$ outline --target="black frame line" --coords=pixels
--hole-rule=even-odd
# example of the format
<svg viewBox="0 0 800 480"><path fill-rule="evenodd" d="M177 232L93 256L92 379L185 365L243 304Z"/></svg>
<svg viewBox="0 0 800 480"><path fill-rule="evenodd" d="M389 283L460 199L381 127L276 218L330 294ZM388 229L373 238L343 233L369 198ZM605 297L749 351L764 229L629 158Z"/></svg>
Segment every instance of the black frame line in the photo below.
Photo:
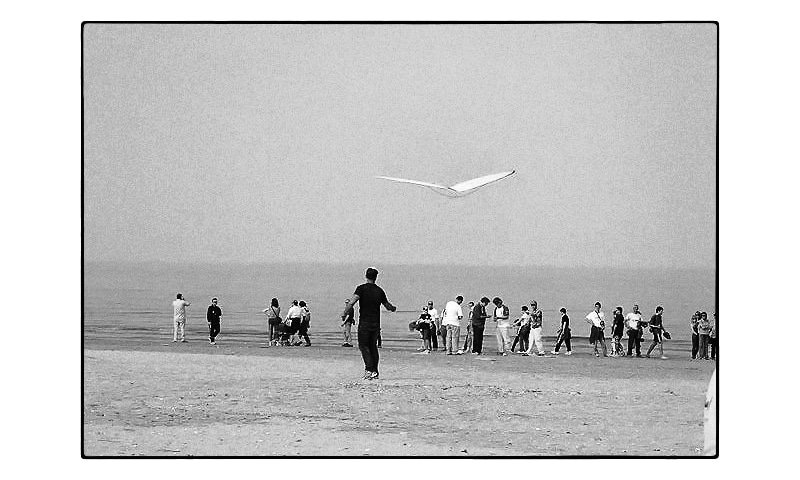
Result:
<svg viewBox="0 0 800 480"><path fill-rule="evenodd" d="M204 20L180 21L125 21L113 20L109 21L94 20L81 22L81 64L80 68L81 82L81 340L81 459L177 459L181 460L196 459L403 459L438 459L459 460L486 459L499 460L522 459L550 459L581 460L608 459L657 459L678 460L682 459L707 460L719 458L719 344L717 344L716 377L716 436L717 450L714 456L673 456L593 455L580 456L576 455L480 456L336 456L329 455L307 456L168 456L161 455L147 456L111 456L87 455L84 451L85 442L84 431L85 424L84 359L85 350L84 339L85 289L84 250L85 227L83 222L85 203L85 152L84 148L85 132L84 87L84 26L91 24L137 24L160 25L561 25L584 24L615 25L690 24L713 24L716 28L716 107L715 126L716 142L715 157L716 167L715 270L715 312L719 314L719 121L720 38L719 21L710 20L616 21L573 20L529 21L512 20L470 21L443 20L439 21L410 21L404 20L356 21L352 20L332 21L310 21L296 20L274 21Z"/></svg>

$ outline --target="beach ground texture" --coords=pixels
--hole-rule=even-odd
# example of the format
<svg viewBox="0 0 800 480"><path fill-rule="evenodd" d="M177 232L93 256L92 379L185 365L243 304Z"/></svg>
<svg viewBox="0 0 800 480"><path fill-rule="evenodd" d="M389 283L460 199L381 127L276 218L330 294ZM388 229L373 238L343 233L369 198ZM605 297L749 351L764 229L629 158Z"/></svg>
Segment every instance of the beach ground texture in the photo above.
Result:
<svg viewBox="0 0 800 480"><path fill-rule="evenodd" d="M687 346L679 342L667 342L667 358L596 358L583 338L575 338L575 355L554 357L496 356L494 335L486 334L484 355L415 354L415 339L385 339L381 353L379 381L362 380L363 364L358 348L340 348L335 338L321 339L311 347L268 347L254 338L221 335L216 347L209 345L198 330L189 332L189 342L173 344L171 338L143 335L115 339L84 333L83 454L89 456L553 456L618 455L643 456L700 455L703 445L703 410L705 391L715 362L689 360Z"/></svg>

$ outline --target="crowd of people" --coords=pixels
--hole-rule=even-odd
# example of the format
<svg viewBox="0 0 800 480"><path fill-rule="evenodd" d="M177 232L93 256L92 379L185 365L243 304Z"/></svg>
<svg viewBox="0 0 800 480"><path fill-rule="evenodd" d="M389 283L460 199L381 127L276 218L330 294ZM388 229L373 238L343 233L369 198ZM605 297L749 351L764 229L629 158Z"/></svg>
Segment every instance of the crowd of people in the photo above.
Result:
<svg viewBox="0 0 800 480"><path fill-rule="evenodd" d="M463 296L459 295L446 303L440 314L431 299L422 308L419 317L408 325L411 330L420 332L421 345L417 352L427 355L439 349L449 355L482 354L487 320L492 320L497 344L497 355L508 356L519 347L518 353L525 356L548 356L543 341L543 313L535 300L521 307L519 315L513 319L509 308L499 296L491 300L484 296L478 302L468 301L466 318L462 308ZM626 315L622 306L615 306L610 326L610 349L606 342L606 317L600 302L596 302L593 309L584 318L589 327L589 341L596 357L642 357L641 346L646 329L652 334L652 340L644 357L650 358L654 350L658 347L658 357L665 359L662 341L671 339L671 334L664 328L662 305L656 306L654 314L647 321L636 304ZM351 298L346 299L341 318L341 327L344 341L341 347L353 347L352 329L355 324L354 307L360 301L360 321L358 327L358 345L365 362L365 379L377 379L378 348L381 348L380 319L380 305L391 311L397 310L387 299L384 291L375 284L378 271L370 267L366 273L367 283L359 285ZM283 317L279 301L275 297L263 311L267 320L267 346L312 346L309 334L311 312L305 300L294 300ZM689 324L692 336L691 359L715 360L717 356L716 312L710 319L706 312L696 311ZM549 355L559 355L563 345L566 349L565 355L572 355L572 329L567 309L562 306L554 345ZM185 342L186 309L190 304L179 292L174 303L173 342ZM210 345L216 345L216 339L219 334L222 311L215 296L206 310ZM461 321L466 320L466 335L461 343ZM627 349L623 344L623 336L627 336Z"/></svg>
<svg viewBox="0 0 800 480"><path fill-rule="evenodd" d="M461 306L464 298L460 295L448 302L440 315L431 300L423 307L418 319L410 323L409 328L418 331L423 345L418 349L423 355L438 350L437 340L441 337L442 349L449 355L460 355L470 352L475 355L483 355L483 341L487 318L494 324L498 355L506 356L514 352L519 344L518 354L544 356L548 354L543 344L543 315L535 300L521 307L519 316L512 320L509 308L499 296L490 301L487 296L467 304L466 335L463 344L459 341L461 321L464 316ZM659 305L649 320L644 318L637 305L625 316L623 306L615 307L610 327L611 345L609 349L606 343L606 316L599 301L584 319L590 326L589 337L595 356L614 357L632 356L641 357L641 344L646 328L654 336L644 357L649 357L657 347L660 358L665 358L663 351L663 340L672 338L663 325L663 307ZM714 322L701 323L702 317L698 311L697 318L693 317L691 326L694 332L692 358L701 352L700 358L709 358L704 354L706 345L713 345L711 358L715 358L714 344L715 334ZM570 318L565 307L559 309L560 321L551 355L559 355L562 345L566 347L566 355L572 355ZM623 338L627 334L627 350L623 345ZM487 314L487 307L491 302L493 306Z"/></svg>
<svg viewBox="0 0 800 480"><path fill-rule="evenodd" d="M281 310L277 298L272 298L270 306L263 310L267 318L268 346L298 346L302 345L308 347L312 345L308 334L310 326L311 317L311 313L307 303L303 300L293 300L291 305L286 313L285 319L280 317Z"/></svg>

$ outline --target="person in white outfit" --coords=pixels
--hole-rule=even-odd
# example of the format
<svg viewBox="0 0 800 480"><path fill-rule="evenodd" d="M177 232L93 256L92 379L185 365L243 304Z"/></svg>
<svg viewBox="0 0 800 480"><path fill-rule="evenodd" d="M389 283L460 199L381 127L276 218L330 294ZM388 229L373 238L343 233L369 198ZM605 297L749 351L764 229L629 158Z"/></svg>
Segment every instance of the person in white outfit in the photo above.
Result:
<svg viewBox="0 0 800 480"><path fill-rule="evenodd" d="M185 335L186 312L185 308L191 304L188 301L184 300L181 293L177 293L176 299L173 303L174 320L173 325L173 343L178 342L178 331L180 331L180 342L186 342Z"/></svg>
<svg viewBox="0 0 800 480"><path fill-rule="evenodd" d="M464 353L459 347L460 325L460 321L463 317L463 312L460 305L463 301L463 296L458 295L454 301L448 301L442 313L442 325L446 328L445 347L448 356L455 354L460 355Z"/></svg>
<svg viewBox="0 0 800 480"><path fill-rule="evenodd" d="M590 341L594 348L594 355L599 358L598 343L602 348L603 357L607 357L607 349L605 341L604 332L605 324L604 320L605 316L601 310L601 306L600 302L595 302L595 309L585 316L587 323L591 324Z"/></svg>
<svg viewBox="0 0 800 480"><path fill-rule="evenodd" d="M509 318L510 314L508 307L504 305L502 299L498 297L494 297L493 302L495 305L495 309L493 317L496 324L496 334L498 350L498 355L507 356L510 351L511 343L510 334L511 322Z"/></svg>

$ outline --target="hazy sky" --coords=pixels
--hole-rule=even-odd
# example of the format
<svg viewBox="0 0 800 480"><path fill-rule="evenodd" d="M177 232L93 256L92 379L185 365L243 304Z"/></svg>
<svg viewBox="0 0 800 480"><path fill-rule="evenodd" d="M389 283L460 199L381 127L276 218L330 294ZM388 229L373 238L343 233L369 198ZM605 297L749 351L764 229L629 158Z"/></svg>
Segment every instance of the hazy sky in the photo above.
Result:
<svg viewBox="0 0 800 480"><path fill-rule="evenodd" d="M84 31L84 202L85 256L87 260L223 261L311 261L389 263L525 264L642 267L713 267L715 260L716 26L708 24L622 25L86 25ZM461 199L448 199L423 188L373 179L375 175L397 176L447 184L513 168L518 174Z"/></svg>

